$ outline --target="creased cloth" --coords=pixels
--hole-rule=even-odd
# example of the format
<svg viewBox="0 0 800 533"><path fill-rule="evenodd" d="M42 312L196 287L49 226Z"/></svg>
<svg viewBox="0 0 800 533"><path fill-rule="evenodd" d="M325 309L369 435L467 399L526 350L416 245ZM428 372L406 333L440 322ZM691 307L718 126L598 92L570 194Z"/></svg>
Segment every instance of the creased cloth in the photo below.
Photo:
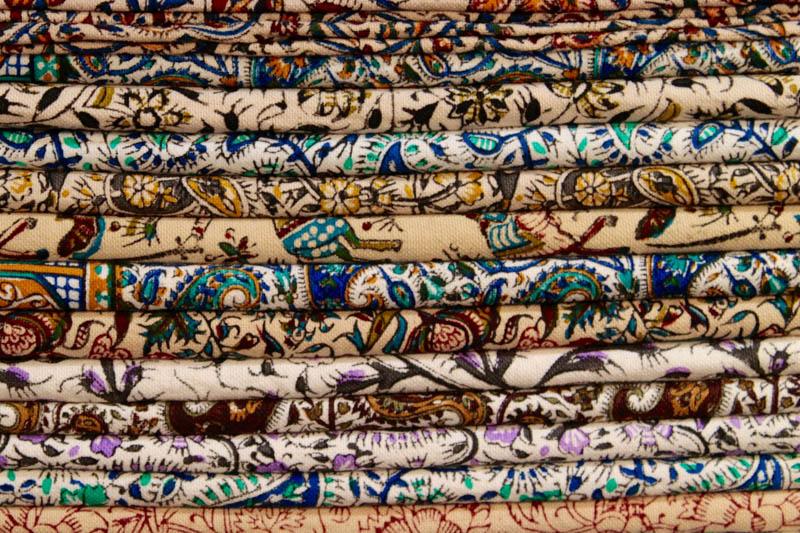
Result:
<svg viewBox="0 0 800 533"><path fill-rule="evenodd" d="M511 127L618 122L671 122L725 118L800 118L800 76L771 75L648 79L641 81L618 80L549 82L498 86L439 87L422 89L264 89L170 88L164 87L0 84L0 97L9 112L0 116L0 126L120 131L199 132L286 132L290 131L381 132L471 130L487 127Z"/></svg>
<svg viewBox="0 0 800 533"><path fill-rule="evenodd" d="M568 168L719 163L730 161L738 163L793 161L800 159L800 119L762 120L753 119L668 123L615 123L600 125L573 125L512 129L492 129L464 132L272 134L169 134L18 130L0 130L0 168L17 168L177 174L223 174L303 176L363 176L449 172L456 171Z"/></svg>
<svg viewBox="0 0 800 533"><path fill-rule="evenodd" d="M461 467L449 469L362 470L350 472L231 474L189 474L30 470L7 470L0 472L4 492L0 496L2 505L91 505L184 506L188 507L343 506L374 504L451 503L467 500L490 503L561 500L614 499L623 497L669 495L678 493L776 490L797 489L800 484L795 478L800 458L793 454L762 454L753 456L680 459L629 460L551 464L525 464L512 467Z"/></svg>
<svg viewBox="0 0 800 533"><path fill-rule="evenodd" d="M188 176L76 171L0 169L0 211L123 216L153 216L251 218L294 217L328 215L390 215L445 214L497 211L511 212L550 209L576 210L594 208L791 204L800 204L800 163L777 161L771 163L686 165L648 165L632 168L555 169L449 172L421 174L326 178L229 176Z"/></svg>
<svg viewBox="0 0 800 533"><path fill-rule="evenodd" d="M368 41L377 45L365 48L364 53L376 53L389 48L389 53L407 49L401 44L412 39L428 39L434 51L458 49L465 41L477 44L499 38L503 40L522 38L533 46L541 37L554 36L551 46L585 47L605 42L604 34L632 32L623 42L637 42L667 39L726 41L730 36L743 40L788 36L800 11L796 5L779 4L770 6L733 6L710 11L699 9L655 9L586 13L582 16L568 17L540 13L514 17L504 14L485 15L479 19L474 13L397 12L371 13L345 12L335 17L325 13L310 13L292 17L275 13L244 15L238 13L207 15L192 13L165 12L159 18L148 12L132 16L98 12L30 11L0 12L0 36L6 47L63 43L79 49L87 44L126 43L143 43L147 48L156 43L185 45L187 50L203 47L207 43L225 43L235 50L243 45L300 42L309 37L308 44L342 40ZM330 48L333 53L344 51L337 45ZM320 53L313 48L309 53Z"/></svg>
<svg viewBox="0 0 800 533"><path fill-rule="evenodd" d="M240 56L213 54L160 55L152 54L66 54L62 55L9 53L0 57L0 81L49 83L64 82L80 83L247 87L262 88L295 87L418 87L422 86L523 83L546 80L669 77L699 75L781 73L797 73L800 36L764 40L690 43L663 41L656 43L632 43L613 47L538 51L532 52L499 51L431 54L304 56Z"/></svg>
<svg viewBox="0 0 800 533"><path fill-rule="evenodd" d="M206 26L174 29L162 26L138 26L116 25L112 28L87 24L70 24L65 28L39 23L0 23L0 39L5 39L13 46L5 53L48 54L59 47L35 45L41 42L66 42L81 35L89 39L90 49L70 45L65 55L95 53L150 55L157 51L164 55L199 53L221 56L231 55L231 49L241 55L246 49L251 55L268 56L273 58L314 56L319 57L344 55L357 56L453 53L495 52L509 54L586 49L589 42L596 47L628 46L634 44L673 42L710 43L749 42L758 39L778 39L800 36L800 23L790 20L751 22L732 20L725 27L703 19L688 19L666 28L660 20L651 25L643 21L638 27L591 31L586 33L559 33L558 24L554 24L539 32L527 28L530 35L522 37L514 36L499 38L470 35L459 37L425 37L409 39L318 38L307 39L287 38L275 39L261 38L257 29L238 24L227 27ZM147 43L151 40L157 43L170 43L169 38L186 39L194 35L193 45L171 45L165 50L153 50ZM123 43L128 42L144 44L107 47L104 43ZM514 27L500 29L514 35ZM240 38L244 44L233 45Z"/></svg>
<svg viewBox="0 0 800 533"><path fill-rule="evenodd" d="M0 314L0 355L7 357L47 356L96 359L187 358L195 359L252 358L312 358L354 355L410 354L430 352L449 353L465 350L523 350L561 346L612 345L642 342L779 336L800 334L800 300L793 295L741 300L666 300L532 306L511 306L468 308L450 307L434 310L306 312L116 312L7 312Z"/></svg>
<svg viewBox="0 0 800 533"><path fill-rule="evenodd" d="M49 214L0 214L0 258L16 260L79 260L156 262L221 263L351 263L448 261L457 258L464 260L521 259L579 255L596 257L635 254L722 252L746 249L757 251L794 250L800 231L800 206L741 206L701 209L666 207L651 209L505 212L399 217L336 217L261 219L210 219L154 217L95 217L80 215L65 217Z"/></svg>
<svg viewBox="0 0 800 533"><path fill-rule="evenodd" d="M800 437L800 414L780 414L755 417L734 416L726 418L593 423L578 425L571 423L553 426L509 425L433 429L254 434L235 436L141 436L124 438L106 434L88 436L25 434L0 437L0 459L7 469L36 469L132 472L188 472L197 474L331 472L360 471L366 469L437 468L467 465L471 467L526 464L537 461L550 465L573 461L596 461L677 457L684 458L794 452Z"/></svg>
<svg viewBox="0 0 800 533"><path fill-rule="evenodd" d="M162 531L173 533L204 533L210 530L240 533L288 530L304 533L320 533L339 530L350 531L392 530L413 531L429 527L439 530L453 529L483 533L505 533L512 531L539 533L632 532L710 533L716 531L747 531L753 529L763 532L785 531L800 527L800 494L796 491L757 491L745 492L686 494L658 497L634 497L621 500L596 500L484 504L480 503L361 506L350 508L197 508L141 507L0 507L0 528L28 530L44 529L78 533L111 530L123 532Z"/></svg>
<svg viewBox="0 0 800 533"><path fill-rule="evenodd" d="M418 429L509 424L551 425L580 422L633 421L799 413L800 409L800 376L776 376L771 378L730 378L701 381L675 381L636 383L607 383L549 387L524 391L466 391L432 394L391 394L294 399L271 399L198 402L97 403L28 401L0 403L0 433L21 434L99 435L106 434L134 437L181 435L241 435L249 433L286 433L378 429Z"/></svg>
<svg viewBox="0 0 800 533"><path fill-rule="evenodd" d="M0 281L3 287L0 308L24 310L282 310L401 309L655 299L775 296L795 292L800 284L800 252L794 249L784 251L596 256L494 261L460 261L386 264L252 265L178 265L138 263L106 263L95 261L76 263L5 262L0 265ZM742 309L764 307L768 302L727 302ZM641 313L655 304L639 303ZM726 304L719 301L718 312L722 312Z"/></svg>
<svg viewBox="0 0 800 533"><path fill-rule="evenodd" d="M189 312L107 313L13 312L0 314L0 356L9 357L46 356L107 359L174 358L211 359L234 358L311 358L350 355L411 354L429 352L449 353L464 350L505 350L563 346L608 345L669 340L727 339L798 334L800 303L794 295L742 300L665 300L591 304L586 303L536 306L511 306L431 310L308 312Z"/></svg>
<svg viewBox="0 0 800 533"><path fill-rule="evenodd" d="M650 422L654 420L800 413L800 377L791 375L765 378L730 378L701 381L683 381L586 384L515 391L462 391L446 393L343 396L327 398L241 400L198 402L98 403L25 401L0 403L0 434L115 435L134 437L144 436L241 435L251 433L287 433L379 429L420 429L507 424L550 425L581 422L634 421Z"/></svg>
<svg viewBox="0 0 800 533"><path fill-rule="evenodd" d="M401 4L380 2L376 0L331 0L323 7L309 0L281 0L265 2L257 0L108 0L102 3L103 11L114 12L139 12L162 11L227 13L227 12L256 13L285 11L302 13L309 12L336 12L344 10L361 11L395 11L399 10L422 11L452 11L545 13L615 11L660 8L682 8L691 7L710 8L757 4L761 0L623 0L550 0L546 2L532 2L525 0L501 0L495 3L484 0L449 0L445 1L421 0L406 0ZM70 10L91 11L97 8L95 0L3 0L3 9ZM782 3L794 3L790 0Z"/></svg>
<svg viewBox="0 0 800 533"><path fill-rule="evenodd" d="M39 400L82 402L199 401L327 397L335 395L448 392L463 390L526 390L537 387L599 383L713 379L736 375L744 378L800 374L800 344L795 336L764 339L651 343L618 347L551 348L525 351L466 352L454 354L422 354L414 356L348 357L309 359L239 360L211 361L140 360L136 361L82 359L7 361L0 363L0 401Z"/></svg>

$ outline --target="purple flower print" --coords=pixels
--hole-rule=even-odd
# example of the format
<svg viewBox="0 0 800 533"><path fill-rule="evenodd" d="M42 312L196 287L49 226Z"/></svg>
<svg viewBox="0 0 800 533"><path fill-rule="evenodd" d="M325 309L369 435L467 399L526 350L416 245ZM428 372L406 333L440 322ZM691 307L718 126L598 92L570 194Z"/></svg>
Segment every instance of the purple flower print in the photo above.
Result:
<svg viewBox="0 0 800 533"><path fill-rule="evenodd" d="M337 454L333 460L333 467L334 471L347 470L353 470L357 467L357 463L356 456L352 454Z"/></svg>
<svg viewBox="0 0 800 533"><path fill-rule="evenodd" d="M121 439L114 435L100 435L92 440L90 446L90 450L95 453L99 453L108 458L112 457L117 449L121 444Z"/></svg>
<svg viewBox="0 0 800 533"><path fill-rule="evenodd" d="M559 440L559 450L564 454L582 455L584 448L590 444L590 438L584 431L578 428L574 428L572 429L567 429L561 436Z"/></svg>
<svg viewBox="0 0 800 533"><path fill-rule="evenodd" d="M509 445L517 438L520 432L520 426L489 426L486 428L485 437L487 442L498 444Z"/></svg>

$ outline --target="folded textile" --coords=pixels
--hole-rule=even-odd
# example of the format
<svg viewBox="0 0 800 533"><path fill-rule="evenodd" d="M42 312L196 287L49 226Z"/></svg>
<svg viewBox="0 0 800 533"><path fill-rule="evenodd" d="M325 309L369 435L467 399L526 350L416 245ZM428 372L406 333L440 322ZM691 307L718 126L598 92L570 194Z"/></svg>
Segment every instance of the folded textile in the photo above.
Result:
<svg viewBox="0 0 800 533"><path fill-rule="evenodd" d="M602 348L550 348L527 351L467 352L456 354L423 354L412 356L350 357L299 359L201 361L147 360L132 361L75 359L0 362L0 401L39 400L83 402L200 401L322 397L357 394L442 392L464 390L524 390L545 386L597 383L714 379L734 375L742 378L800 374L800 343L796 337L764 339L660 343Z"/></svg>
<svg viewBox="0 0 800 533"><path fill-rule="evenodd" d="M721 25L727 25L731 19L761 20L773 16L778 21L790 18L798 11L798 6L786 2L760 3L732 3L724 7L709 8L664 6L608 11L595 10L579 12L501 12L388 10L370 11L349 10L290 13L278 11L250 12L197 12L172 10L115 12L104 10L87 11L58 10L54 7L35 9L31 6L18 6L11 10L0 10L0 22L45 22L53 24L70 24L87 23L99 25L152 26L176 25L180 26L201 25L223 26L248 22L253 25L270 26L273 32L263 37L355 37L384 38L388 36L402 38L429 36L437 37L473 35L457 23L483 24L490 35L505 36L504 25L509 24L520 30L532 25L546 27L554 23L575 25L615 21L622 25L654 19L660 20L664 23L676 19L698 18L714 21Z"/></svg>
<svg viewBox="0 0 800 533"><path fill-rule="evenodd" d="M190 89L137 86L109 86L0 84L0 97L10 112L0 116L0 125L124 131L215 132L270 132L305 131L362 132L468 130L485 127L509 127L616 122L662 122L727 118L781 118L800 117L800 108L796 104L800 87L800 76L761 76L658 78L641 81L548 82L491 87L482 86L417 89L346 89L334 91L319 89Z"/></svg>
<svg viewBox="0 0 800 533"><path fill-rule="evenodd" d="M50 54L61 47L50 46L49 42L65 42L83 35L90 47L69 45L65 54L109 53L118 54L195 54L271 56L276 59L286 57L357 55L365 56L419 54L494 52L506 54L579 50L592 46L605 48L633 44L657 44L665 42L724 43L793 37L800 35L800 23L789 20L758 22L732 21L730 26L715 25L704 19L689 19L670 24L659 21L652 25L640 20L638 27L577 32L562 28L556 23L542 28L538 32L529 26L519 33L512 24L500 29L513 36L496 38L479 35L468 35L456 37L426 37L406 39L324 38L299 39L295 38L262 39L252 24L223 27L211 26L170 28L166 26L131 26L116 24L110 27L87 24L70 24L60 28L41 23L0 23L0 38L11 44L3 47L7 53ZM180 44L152 48L149 43L170 43L173 37ZM110 47L104 43L130 43L142 44ZM244 44L229 45L240 40ZM476 33L487 33L479 29ZM49 43L43 46L36 43Z"/></svg>
<svg viewBox="0 0 800 533"><path fill-rule="evenodd" d="M377 0L359 0L355 2L346 0L330 0L323 5L307 0L281 0L266 2L254 0L108 0L102 3L102 11L113 12L147 12L151 11L264 13L281 11L292 12L338 12L343 10L362 11L395 11L400 10L441 11L509 12L538 13L585 12L694 7L702 8L757 4L762 0L623 0L552 0L531 3L525 0L502 0L498 2L489 2L485 0L449 0L445 1L421 0L405 0L402 4L381 2ZM3 0L2 9L43 9L89 11L98 9L96 0ZM790 1L781 3L794 3Z"/></svg>
<svg viewBox="0 0 800 533"><path fill-rule="evenodd" d="M782 336L800 334L800 300L792 295L744 300L665 300L588 304L584 303L536 306L511 306L472 308L447 307L439 310L304 312L179 312L115 313L9 312L0 314L0 357L45 356L106 359L177 358L203 359L244 358L312 358L354 355L400 355L430 352L450 353L468 349L517 350L562 346L615 345L640 342Z"/></svg>
<svg viewBox="0 0 800 533"><path fill-rule="evenodd" d="M768 163L687 165L670 166L652 165L628 169L609 167L605 168L470 172L327 178L227 176L181 176L142 174L119 174L81 171L0 169L0 211L75 214L224 217L228 218L293 217L321 215L446 214L495 211L637 207L668 205L685 206L800 204L800 163L777 161Z"/></svg>
<svg viewBox="0 0 800 533"><path fill-rule="evenodd" d="M74 260L211 263L351 263L447 261L456 258L467 260L518 259L582 255L599 257L632 254L723 252L738 250L773 251L796 248L794 240L800 233L800 205L691 208L666 207L651 209L557 211L436 215L401 217L330 217L283 219L203 219L152 217L61 217L50 214L0 214L0 258L18 260Z"/></svg>
<svg viewBox="0 0 800 533"><path fill-rule="evenodd" d="M9 310L284 310L399 309L656 299L776 296L795 292L800 284L800 252L793 249L782 251L568 257L525 260L428 262L422 263L283 265L270 264L186 265L86 262L79 263L1 262L0 277L4 287L0 307ZM788 324L793 304L782 299L745 302L693 302L689 305L716 307L715 315L721 315L726 307L755 310L772 304L780 307ZM637 313L644 315L659 307L657 302L636 303ZM610 316L620 311L620 307L594 307L601 315ZM547 315L555 308L529 312ZM765 324L769 323L769 311L764 311ZM666 302L664 306L681 305L677 302Z"/></svg>
<svg viewBox="0 0 800 533"><path fill-rule="evenodd" d="M659 531L702 533L708 531L745 531L778 532L800 527L800 491L768 491L688 494L657 497L634 497L621 500L591 500L485 504L481 503L359 506L348 509L326 507L312 508L184 508L162 507L0 507L0 528L28 530L68 530L77 533L112 530L128 531L157 530L205 533L210 530L243 533L288 529L300 533L385 530L418 531L430 526L436 530L477 531L492 533L519 531L534 533L584 533L588 531L641 533Z"/></svg>
<svg viewBox="0 0 800 533"><path fill-rule="evenodd" d="M448 393L345 396L317 399L270 399L203 402L96 403L24 401L0 403L0 434L33 434L91 435L106 434L135 437L146 435L164 436L175 435L239 435L251 433L383 429L419 429L508 424L533 424L548 427L552 424L719 417L733 415L762 415L800 412L800 376L779 376L768 379L731 378L702 381L588 384L505 392L485 391L461 391Z"/></svg>
<svg viewBox="0 0 800 533"><path fill-rule="evenodd" d="M773 73L797 73L800 36L765 40L687 43L683 42L631 43L616 46L527 52L503 51L398 55L274 56L240 56L213 54L162 55L152 54L100 54L30 55L16 52L0 56L0 81L51 83L63 82L82 83L245 87L264 88L291 87L414 87L444 85L501 84L559 80Z"/></svg>
<svg viewBox="0 0 800 533"><path fill-rule="evenodd" d="M562 346L617 345L626 343L793 335L798 333L800 302L794 295L742 300L642 300L633 302L468 308L450 307L437 310L306 312L113 312L3 312L0 317L0 357L50 356L79 358L124 359L159 358L221 359L230 357L273 358L297 357L310 358L350 355L409 354L431 352L449 353L469 349L525 349Z"/></svg>
<svg viewBox="0 0 800 533"><path fill-rule="evenodd" d="M596 46L604 42L601 34L635 31L630 39L654 41L669 38L680 40L725 40L729 35L740 40L788 36L800 11L796 5L780 4L776 6L738 6L711 12L698 9L625 11L602 14L588 14L585 20L540 14L511 18L506 15L489 16L479 19L467 13L430 13L426 20L424 12L356 13L334 18L321 13L313 13L293 19L273 13L248 16L233 14L199 17L195 14L168 12L161 18L140 14L133 21L128 17L99 12L70 12L34 11L0 12L0 37L7 46L46 43L73 43L78 47L87 42L160 43L187 43L190 47L203 42L230 43L234 45L271 42L285 39L288 44L310 36L309 44L322 43L328 39L367 40L378 44L377 48L368 48L366 54L382 50L380 44L427 37L437 52L457 47L465 40L479 43L482 37L512 38L563 35L552 44ZM432 38L441 40L437 45Z"/></svg>
<svg viewBox="0 0 800 533"><path fill-rule="evenodd" d="M345 506L373 504L453 503L460 502L518 502L558 500L611 499L635 496L651 496L693 492L712 492L798 489L795 472L800 466L800 456L792 454L762 455L667 460L661 459L519 465L514 467L464 467L449 469L362 470L351 472L232 474L189 474L30 470L7 470L0 472L4 490L0 496L3 505L117 505L208 507L310 506Z"/></svg>
<svg viewBox="0 0 800 533"><path fill-rule="evenodd" d="M435 468L467 465L471 467L524 464L539 461L552 465L572 461L598 461L679 457L684 458L794 452L800 437L800 414L781 414L755 417L730 417L702 419L591 423L583 425L568 424L552 426L509 425L455 428L295 433L249 434L237 436L142 436L122 438L106 434L90 436L27 434L0 437L0 459L6 469L84 470L126 472L185 472L198 474L311 472L316 471L339 472L369 469Z"/></svg>
<svg viewBox="0 0 800 533"><path fill-rule="evenodd" d="M185 134L121 133L70 131L0 130L0 168L60 169L91 171L124 171L172 174L220 174L307 176L364 176L483 170L579 167L660 165L797 161L800 157L800 119L780 120L724 120L672 123L615 123L604 125L570 125L514 129L493 129L465 132L326 134Z"/></svg>

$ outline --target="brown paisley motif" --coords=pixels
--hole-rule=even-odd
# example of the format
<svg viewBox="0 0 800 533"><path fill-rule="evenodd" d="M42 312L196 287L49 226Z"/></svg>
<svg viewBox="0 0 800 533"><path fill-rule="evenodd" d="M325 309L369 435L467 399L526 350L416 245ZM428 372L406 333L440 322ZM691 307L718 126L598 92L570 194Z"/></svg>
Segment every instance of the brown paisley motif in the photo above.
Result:
<svg viewBox="0 0 800 533"><path fill-rule="evenodd" d="M203 402L170 402L166 414L168 426L177 434L186 435L202 434L206 435L241 434L262 432L275 411L276 401L272 400L244 400L240 401L216 402L207 403Z"/></svg>
<svg viewBox="0 0 800 533"><path fill-rule="evenodd" d="M3 411L0 417L0 428L3 433L14 434L18 434L35 433L39 431L39 421L41 409L41 403L32 401L30 402L8 402L3 405Z"/></svg>
<svg viewBox="0 0 800 533"><path fill-rule="evenodd" d="M380 396L368 395L367 399L375 414L387 421L407 421L413 419L434 419L440 417L446 412L456 413L460 418L460 424L468 426L485 424L487 416L486 406L484 401L479 394L472 392L466 392L458 395L448 394L431 395L425 394L420 395L414 394L386 395Z"/></svg>
<svg viewBox="0 0 800 533"><path fill-rule="evenodd" d="M722 396L722 381L704 381L702 382L673 382L654 384L647 383L634 386L623 386L615 393L611 406L610 419L615 421L699 417L712 417L718 409Z"/></svg>

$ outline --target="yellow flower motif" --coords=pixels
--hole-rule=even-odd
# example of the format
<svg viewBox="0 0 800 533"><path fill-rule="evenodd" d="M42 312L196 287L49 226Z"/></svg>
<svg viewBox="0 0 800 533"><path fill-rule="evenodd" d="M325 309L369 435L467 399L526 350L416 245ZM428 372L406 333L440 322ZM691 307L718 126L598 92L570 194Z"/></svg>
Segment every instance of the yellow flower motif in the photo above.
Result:
<svg viewBox="0 0 800 533"><path fill-rule="evenodd" d="M791 165L787 169L776 176L774 182L774 202L786 202L793 190L795 190L800 182L800 169L795 165Z"/></svg>
<svg viewBox="0 0 800 533"><path fill-rule="evenodd" d="M471 206L483 198L484 194L483 188L481 182L482 174L477 172L473 172L465 175L461 174L457 175L456 188L455 195L466 205Z"/></svg>
<svg viewBox="0 0 800 533"><path fill-rule="evenodd" d="M160 189L159 183L156 177L147 175L126 175L121 186L121 191L126 201L136 208L141 209L153 206L159 195Z"/></svg>
<svg viewBox="0 0 800 533"><path fill-rule="evenodd" d="M357 214L361 208L361 188L357 183L340 178L325 180L319 187L320 197L320 209L325 213L337 215L350 215Z"/></svg>
<svg viewBox="0 0 800 533"><path fill-rule="evenodd" d="M575 186L575 198L581 205L589 207L598 207L604 205L608 200L612 193L611 185L601 172L588 171L581 174L576 181Z"/></svg>

